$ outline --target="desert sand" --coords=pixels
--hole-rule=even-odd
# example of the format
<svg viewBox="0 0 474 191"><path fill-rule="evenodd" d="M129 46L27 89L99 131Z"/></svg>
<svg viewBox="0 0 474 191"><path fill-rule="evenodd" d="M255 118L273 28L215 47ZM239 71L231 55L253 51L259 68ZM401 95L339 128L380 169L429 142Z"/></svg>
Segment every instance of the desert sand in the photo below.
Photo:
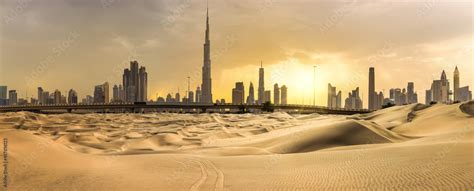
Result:
<svg viewBox="0 0 474 191"><path fill-rule="evenodd" d="M67 114L47 115L24 112L0 114L0 137L8 139L8 166L9 190L328 190L380 189L387 190L474 190L474 101L470 102L448 105L439 104L428 106L417 104L391 107L368 114L348 116L332 115L292 115L282 112L263 114L174 114L162 113L140 114Z"/></svg>

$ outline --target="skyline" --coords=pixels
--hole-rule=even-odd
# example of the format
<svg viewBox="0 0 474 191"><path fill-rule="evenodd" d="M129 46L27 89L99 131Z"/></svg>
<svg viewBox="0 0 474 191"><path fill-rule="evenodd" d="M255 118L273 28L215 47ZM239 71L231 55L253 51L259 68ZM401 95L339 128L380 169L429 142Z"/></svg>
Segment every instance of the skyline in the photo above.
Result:
<svg viewBox="0 0 474 191"><path fill-rule="evenodd" d="M250 2L246 2L247 9L234 8L227 4L240 5L235 2L210 2L210 15L215 15L213 21L213 44L211 59L213 60L214 100L222 98L231 100L230 90L237 81L242 81L247 85L251 82L257 84L258 74L257 70L260 60L264 61L266 73L266 89L272 90L275 83L288 85L289 91L289 103L302 103L302 96L297 96L304 94L305 103L312 104L312 68L314 64L319 65L316 71L317 87L316 92L317 96L316 105L326 105L327 97L327 84L330 83L342 91L343 98L351 90L359 86L365 109L367 104L368 67L373 66L377 68L376 89L387 95L390 88L405 87L407 82L414 82L420 103L424 103L425 90L429 89L431 81L439 78L440 71L444 69L447 73L447 77L452 84L452 72L457 64L462 71L460 84L473 86L472 51L472 29L467 24L463 30L454 31L426 31L422 36L433 36L433 40L422 37L414 42L405 42L413 36L394 36L400 39L387 40L374 35L374 40L356 44L360 46L367 44L368 47L351 51L350 54L359 54L358 58L342 51L333 51L337 44L348 45L334 40L334 44L312 50L310 43L302 43L292 35L281 38L282 42L276 46L267 46L255 49L254 45L276 37L268 29L278 29L281 23L268 16L274 12L281 12L285 22L294 21L293 26L307 23L293 18L286 14L284 3L274 3L271 8L265 10L263 15L258 14L254 25L262 24L261 20L270 19L270 22L263 22L263 26L257 26L251 35L240 30L230 31L236 27L228 27L229 23L245 26L241 21L236 21L234 17L222 14L227 10L240 11L245 10L246 16L254 15ZM65 39L71 43L35 81L36 84L29 87L28 94L33 96L38 85L49 90L59 89L64 92L72 88L78 91L79 96L92 95L93 86L107 81L112 85L119 84L121 76L115 73L116 66L129 62L127 53L112 56L118 61L90 62L87 58L76 60L83 52L83 48L91 47L83 39L95 36L81 30L74 34L57 35L52 39L60 42ZM164 64L149 54L143 54L148 51L159 52L160 47L136 48L137 52L144 55L136 58L150 72L148 97L156 100L156 93L163 98L169 92L175 92L179 88L183 96L187 86L187 75L192 77L191 87L195 87L199 84L200 66L199 61L202 51L199 47L203 31L202 22L204 13L201 1L192 1L171 29L183 32L182 26L194 26L195 30L187 34L188 40L187 45L174 48L187 58L174 58L175 64ZM32 19L26 10L2 29L0 82L17 90L19 97L24 97L25 83L11 76L28 76L29 71L37 65L24 64L7 64L30 59L17 57L9 54L12 34L13 28L24 27L21 23L26 19ZM327 33L316 32L314 36L346 38L350 43L357 39L359 34L347 37L338 34L352 24L346 15L342 20L328 28ZM377 7L377 3L369 6L365 3L343 4L332 7L327 3L320 3L328 7L329 13L319 17L313 16L324 23L325 19L341 7L354 6L353 14L358 14L357 10L369 7ZM406 27L397 30L405 35L403 31L420 32L419 28L411 29L413 23L428 26L449 25L452 20L444 18L434 22L431 17L425 17L429 23L406 22ZM461 7L458 11L462 13L473 13L462 8L464 3L451 3L441 2L442 5L432 9L428 14L437 15L451 11L455 7ZM416 3L393 3L393 7L388 12L396 16L401 14L396 9L405 6L409 7ZM454 20L455 30L462 26L458 22L472 21L472 18L466 20L463 14L458 14L451 17L461 17ZM138 43L130 39L141 37L124 35L120 42L124 45ZM48 53L37 55L39 51L33 51L30 56L38 58L31 63L39 63ZM296 27L291 34L299 34L313 31ZM88 6L89 2L75 4L67 9L74 9ZM122 2L118 2L106 10L123 9ZM88 71L78 70L74 67L74 63L85 65ZM412 49L423 54L416 57L409 54ZM22 43L32 37L28 37L12 47L27 46ZM424 8L422 2L420 6L412 6L416 15L419 7ZM395 64L404 59L413 60L403 64ZM290 9L302 9L301 6L290 5ZM181 73L166 72L177 68ZM115 29L119 32L128 26L123 26ZM275 27L269 27L264 23L274 23ZM262 33L273 37L263 39ZM35 8L35 3L31 1L30 9ZM243 53L242 49L246 49L251 54ZM471 35L466 38L466 29ZM311 42L319 41L308 37ZM338 71L340 76L331 75ZM465 39L471 39L470 43L466 43ZM163 45L173 45L173 43L163 43ZM89 70L90 66L98 71ZM348 48L342 45L339 49ZM371 32L364 29L365 34ZM426 63L418 62L425 59ZM51 8L56 11L57 6ZM416 71L423 69L422 73ZM2 7L8 10L8 6Z"/></svg>

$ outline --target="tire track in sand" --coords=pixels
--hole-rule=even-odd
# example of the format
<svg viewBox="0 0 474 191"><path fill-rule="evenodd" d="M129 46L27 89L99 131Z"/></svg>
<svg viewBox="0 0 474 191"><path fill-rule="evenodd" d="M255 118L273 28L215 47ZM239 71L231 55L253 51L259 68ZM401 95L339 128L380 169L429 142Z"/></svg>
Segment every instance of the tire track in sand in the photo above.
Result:
<svg viewBox="0 0 474 191"><path fill-rule="evenodd" d="M196 158L195 160L199 165L201 169L201 175L200 179L191 186L190 190L192 191L196 191L198 190L206 184L206 182L209 182L210 186L213 186L215 191L223 191L224 189L224 181L225 179L224 174L212 161L202 158ZM215 180L213 183L210 175L211 174L215 174Z"/></svg>

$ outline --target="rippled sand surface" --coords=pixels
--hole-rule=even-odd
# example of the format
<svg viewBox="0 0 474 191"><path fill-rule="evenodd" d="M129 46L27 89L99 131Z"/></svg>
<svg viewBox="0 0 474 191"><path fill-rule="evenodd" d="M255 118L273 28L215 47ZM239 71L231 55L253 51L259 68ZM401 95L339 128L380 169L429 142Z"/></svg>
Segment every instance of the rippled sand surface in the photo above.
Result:
<svg viewBox="0 0 474 191"><path fill-rule="evenodd" d="M170 114L162 113L140 114L71 114L47 115L23 112L0 114L0 136L8 138L9 189L14 190L258 190L385 189L416 189L469 190L474 189L474 102L461 104L425 106L421 105L396 106L369 114L348 116L322 115L291 115L284 113L258 114Z"/></svg>

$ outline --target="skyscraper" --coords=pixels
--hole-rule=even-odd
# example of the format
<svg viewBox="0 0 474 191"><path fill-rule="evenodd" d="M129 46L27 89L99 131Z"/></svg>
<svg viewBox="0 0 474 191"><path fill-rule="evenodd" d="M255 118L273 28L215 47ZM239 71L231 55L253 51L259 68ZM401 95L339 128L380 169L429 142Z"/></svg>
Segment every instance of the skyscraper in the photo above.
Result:
<svg viewBox="0 0 474 191"><path fill-rule="evenodd" d="M328 87L328 94L327 107L330 108L340 108L341 106L341 91L339 91L336 95L336 87L333 87L329 82Z"/></svg>
<svg viewBox="0 0 474 191"><path fill-rule="evenodd" d="M273 96L274 100L274 104L279 105L280 103L280 89L277 83L275 83L274 86L274 98Z"/></svg>
<svg viewBox="0 0 474 191"><path fill-rule="evenodd" d="M232 103L235 104L244 104L245 102L245 91L243 82L238 82L235 84L235 88L232 89Z"/></svg>
<svg viewBox="0 0 474 191"><path fill-rule="evenodd" d="M259 78L258 95L258 104L261 104L265 102L264 99L264 94L265 90L264 83L264 73L263 62L261 62L261 66L259 70Z"/></svg>
<svg viewBox="0 0 474 191"><path fill-rule="evenodd" d="M196 90L195 101L197 103L201 103L201 90L199 86L198 86Z"/></svg>
<svg viewBox="0 0 474 191"><path fill-rule="evenodd" d="M99 85L95 86L94 93L94 99L93 97L94 101L92 102L97 103L107 103L105 102L106 98L105 93L105 88L104 84Z"/></svg>
<svg viewBox="0 0 474 191"><path fill-rule="evenodd" d="M7 95L8 91L7 90L7 86L0 86L0 105L7 105L8 99L7 100Z"/></svg>
<svg viewBox="0 0 474 191"><path fill-rule="evenodd" d="M202 82L201 89L202 87L201 98L200 102L208 104L213 102L212 95L212 88L211 71L211 67L210 48L210 44L209 17L208 10L207 8L206 21L206 30L205 34L204 53L204 63L202 69Z"/></svg>
<svg viewBox="0 0 474 191"><path fill-rule="evenodd" d="M120 100L120 93L119 86L115 85L113 87L113 93L112 102L119 102Z"/></svg>
<svg viewBox="0 0 474 191"><path fill-rule="evenodd" d="M407 89L407 102L408 104L415 103L414 96L415 92L414 91L414 83L412 82L408 82Z"/></svg>
<svg viewBox="0 0 474 191"><path fill-rule="evenodd" d="M54 104L61 104L62 100L61 92L59 90L55 90L54 95Z"/></svg>
<svg viewBox="0 0 474 191"><path fill-rule="evenodd" d="M38 87L37 95L38 101L39 104L43 104L42 101L43 101L42 97L44 89L43 91L42 87Z"/></svg>
<svg viewBox="0 0 474 191"><path fill-rule="evenodd" d="M146 68L144 67L140 67L139 69L139 63L136 61L131 61L130 64L130 69L126 69L124 70L123 79L124 99L122 100L129 102L143 101L147 101L147 75Z"/></svg>
<svg viewBox="0 0 474 191"><path fill-rule="evenodd" d="M71 104L77 104L78 102L78 95L76 91L72 89L70 91L69 89L68 96L68 103Z"/></svg>
<svg viewBox="0 0 474 191"><path fill-rule="evenodd" d="M110 83L106 82L101 86L103 86L104 98L104 103L109 103L110 99L109 94L109 84Z"/></svg>
<svg viewBox="0 0 474 191"><path fill-rule="evenodd" d="M141 66L139 70L139 77L138 94L138 101L142 102L146 102L147 100L147 73L145 67Z"/></svg>
<svg viewBox="0 0 474 191"><path fill-rule="evenodd" d="M10 90L9 93L9 105L17 105L18 101L17 94L16 90Z"/></svg>
<svg viewBox="0 0 474 191"><path fill-rule="evenodd" d="M454 92L453 100L455 101L459 101L459 92L458 92L460 87L460 83L459 82L460 78L460 74L458 69L456 65L455 69L453 79L454 77L453 81L454 85L453 94Z"/></svg>
<svg viewBox="0 0 474 191"><path fill-rule="evenodd" d="M431 101L434 101L440 103L448 103L449 99L449 82L447 79L445 71L443 69L440 80L435 80L432 82L431 89L429 90ZM427 98L429 97L427 94Z"/></svg>
<svg viewBox="0 0 474 191"><path fill-rule="evenodd" d="M255 100L254 91L253 83L251 82L250 81L249 94L247 98L246 103L250 105L255 104Z"/></svg>
<svg viewBox="0 0 474 191"><path fill-rule="evenodd" d="M363 104L361 99L359 95L359 87L356 88L356 89L349 93L347 98L345 100L345 104L344 108L349 109L362 109L362 104Z"/></svg>
<svg viewBox="0 0 474 191"><path fill-rule="evenodd" d="M286 105L287 103L287 87L284 85L283 85L280 90L281 90L281 103L282 105Z"/></svg>
<svg viewBox="0 0 474 191"><path fill-rule="evenodd" d="M181 102L181 98L179 93L178 91L175 95L175 100L173 101L177 102Z"/></svg>
<svg viewBox="0 0 474 191"><path fill-rule="evenodd" d="M194 101L194 92L193 91L189 91L188 94L188 103L193 103Z"/></svg>
<svg viewBox="0 0 474 191"><path fill-rule="evenodd" d="M370 67L369 70L369 80L368 97L369 100L368 104L369 110L373 110L377 109L375 107L376 95L377 97L375 90L375 72L374 67Z"/></svg>

